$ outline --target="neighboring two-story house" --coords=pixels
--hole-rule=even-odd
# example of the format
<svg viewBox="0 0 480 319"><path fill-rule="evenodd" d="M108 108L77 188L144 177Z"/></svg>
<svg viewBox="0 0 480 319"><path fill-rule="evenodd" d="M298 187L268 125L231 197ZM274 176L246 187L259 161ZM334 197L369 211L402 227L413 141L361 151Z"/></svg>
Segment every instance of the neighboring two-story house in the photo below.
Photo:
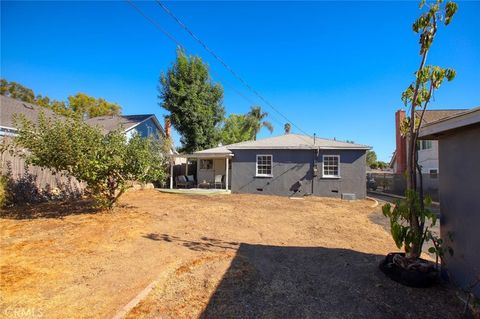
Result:
<svg viewBox="0 0 480 319"><path fill-rule="evenodd" d="M171 125L168 117L165 121L165 128L163 128L154 114L147 114L145 115L115 115L103 116L87 119L86 123L90 125L99 127L106 133L116 129L123 129L128 139L135 134L139 134L143 137L171 137ZM66 117L56 114L52 110L33 104L24 102L4 95L0 95L0 143L3 138L17 136L17 129L15 128L14 121L15 116L22 115L28 120L37 123L41 112L48 118L62 120ZM38 186L43 188L47 185L58 185L59 176L56 176L48 170L41 169L37 167L26 165L23 159L12 156L5 151L0 157L0 172L5 173L8 166L3 164L9 163L13 176L18 177L22 176L27 171L37 176L37 182ZM177 154L177 152L172 144L169 154ZM181 159L177 159L175 164L181 164Z"/></svg>
<svg viewBox="0 0 480 319"><path fill-rule="evenodd" d="M396 149L392 157L390 164L391 167L396 174L402 174L406 171L407 165L407 140L401 133L401 123L405 120L406 115L404 110L398 110L395 114ZM421 167L423 174L429 174L434 177L439 174L438 151L438 141L434 140L419 140L418 162ZM444 109L440 110L426 110L422 121L421 128L425 125L439 120L466 111L463 109ZM421 112L417 110L417 115L420 116Z"/></svg>
<svg viewBox="0 0 480 319"><path fill-rule="evenodd" d="M97 126L101 128L106 132L109 132L118 129L123 129L129 139L131 137L135 134L138 134L143 137L153 137L157 138L165 136L170 132L165 132L154 114L145 114L143 115L108 115L91 118L86 120L86 123L93 126Z"/></svg>

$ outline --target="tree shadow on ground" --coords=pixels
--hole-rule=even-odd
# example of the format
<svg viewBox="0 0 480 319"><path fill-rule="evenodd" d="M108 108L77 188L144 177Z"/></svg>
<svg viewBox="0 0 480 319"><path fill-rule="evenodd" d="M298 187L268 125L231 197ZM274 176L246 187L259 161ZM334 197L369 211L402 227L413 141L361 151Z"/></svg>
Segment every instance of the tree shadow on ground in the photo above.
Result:
<svg viewBox="0 0 480 319"><path fill-rule="evenodd" d="M230 266L213 294L200 318L380 318L459 318L462 308L452 288L446 285L441 285L426 289L421 289L406 287L390 280L378 269L378 264L384 256L363 253L346 249L334 249L318 247L290 247L254 245L241 243Z"/></svg>
<svg viewBox="0 0 480 319"><path fill-rule="evenodd" d="M218 251L219 249L223 250L227 249L234 250L238 249L239 243L230 241L225 241L217 239L206 237L201 237L201 239L196 241L186 240L179 237L166 234L149 233L143 236L145 238L156 241L173 242L178 243L187 248L194 251Z"/></svg>
<svg viewBox="0 0 480 319"><path fill-rule="evenodd" d="M73 200L61 202L60 201L56 201L34 204L26 204L0 209L0 218L21 220L24 219L53 218L62 218L70 215L89 214L94 214L100 212L101 210L94 207L94 201L89 199L84 199L82 200Z"/></svg>

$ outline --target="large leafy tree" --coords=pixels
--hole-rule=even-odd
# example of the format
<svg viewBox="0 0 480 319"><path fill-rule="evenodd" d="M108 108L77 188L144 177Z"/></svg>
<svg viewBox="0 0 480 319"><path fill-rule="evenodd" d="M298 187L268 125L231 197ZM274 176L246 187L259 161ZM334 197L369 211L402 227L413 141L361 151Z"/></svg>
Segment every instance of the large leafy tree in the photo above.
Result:
<svg viewBox="0 0 480 319"><path fill-rule="evenodd" d="M25 102L39 105L50 109L59 114L66 116L73 116L80 117L86 114L90 117L119 114L121 113L121 106L115 103L109 102L102 98L98 98L92 97L84 93L78 93L72 96L69 96L67 102L50 99L48 96L36 95L33 90L22 85L14 81L10 82L4 79L0 79L0 94L14 98Z"/></svg>
<svg viewBox="0 0 480 319"><path fill-rule="evenodd" d="M429 249L441 257L443 253L442 240L437 238L430 232L426 222L431 221L430 227L436 223L436 216L427 208L432 200L424 196L421 169L418 163L418 152L417 143L420 126L425 112L434 93L445 80L452 81L455 76L455 70L427 64L427 57L441 23L448 26L457 10L457 4L451 1L444 3L440 0L433 1L427 4L422 0L419 8L427 8L413 24L413 31L419 35L420 53L420 65L414 74L415 79L402 94L402 100L406 107L410 109L410 115L404 125L408 142L407 147L407 183L406 200L398 203L393 208L388 204L383 207L383 214L390 218L392 236L399 248L403 246L407 254L408 260L414 262L418 259L422 251L424 241L432 240L435 246Z"/></svg>
<svg viewBox="0 0 480 319"><path fill-rule="evenodd" d="M160 140L148 138L143 138L137 135L128 140L123 132L119 130L104 134L99 128L91 126L83 122L81 118L68 118L63 120L48 118L41 114L37 125L22 116L15 121L20 134L14 139L14 146L18 149L28 149L27 153L22 153L28 162L37 166L48 168L59 174L66 174L86 183L87 189L93 196L99 206L110 208L114 205L122 194L132 185L131 181L137 180L145 182L162 181L166 175L165 170L165 160L166 156L162 156L163 146Z"/></svg>
<svg viewBox="0 0 480 319"><path fill-rule="evenodd" d="M102 98L95 98L88 95L84 93L77 93L76 95L68 97L68 106L71 112L79 115L88 114L89 117L94 117L106 115L115 115L120 113L121 108L118 104L109 102Z"/></svg>
<svg viewBox="0 0 480 319"><path fill-rule="evenodd" d="M159 94L160 106L170 112L170 116L173 126L181 135L182 150L186 152L192 152L208 148L217 146L220 141L220 125L224 116L224 108L222 104L223 96L223 88L218 84L213 84L209 75L208 66L197 56L187 56L183 50L179 49L177 52L177 57L175 62L165 75L163 72L160 77Z"/></svg>
<svg viewBox="0 0 480 319"><path fill-rule="evenodd" d="M250 111L247 114L247 119L249 123L248 125L252 128L252 137L255 141L257 136L257 135L261 129L261 128L265 127L266 128L272 133L274 129L272 124L264 119L267 118L268 114L267 112L263 112L260 106L252 106Z"/></svg>
<svg viewBox="0 0 480 319"><path fill-rule="evenodd" d="M377 163L377 156L375 152L376 151L370 150L366 152L366 158L367 166L370 167L375 164Z"/></svg>
<svg viewBox="0 0 480 319"><path fill-rule="evenodd" d="M251 140L253 135L253 130L248 119L247 115L237 114L232 114L226 118L221 134L222 138L221 140L224 145L236 143Z"/></svg>

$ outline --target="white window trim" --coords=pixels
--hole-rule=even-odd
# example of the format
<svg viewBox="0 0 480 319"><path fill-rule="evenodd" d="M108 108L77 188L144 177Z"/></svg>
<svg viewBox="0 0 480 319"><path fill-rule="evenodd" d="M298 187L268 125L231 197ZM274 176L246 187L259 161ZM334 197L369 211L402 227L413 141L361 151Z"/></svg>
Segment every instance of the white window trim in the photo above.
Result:
<svg viewBox="0 0 480 319"><path fill-rule="evenodd" d="M271 154L257 154L256 157L256 163L255 176L258 177L273 177L273 155ZM258 157L260 157L261 156L269 156L271 159L271 174L258 174Z"/></svg>
<svg viewBox="0 0 480 319"><path fill-rule="evenodd" d="M341 169L340 171L341 166L340 155L330 155L326 154L328 155L322 155L322 178L326 178L337 179L341 178ZM338 175L326 175L324 171L324 169L325 157L337 157L338 161Z"/></svg>

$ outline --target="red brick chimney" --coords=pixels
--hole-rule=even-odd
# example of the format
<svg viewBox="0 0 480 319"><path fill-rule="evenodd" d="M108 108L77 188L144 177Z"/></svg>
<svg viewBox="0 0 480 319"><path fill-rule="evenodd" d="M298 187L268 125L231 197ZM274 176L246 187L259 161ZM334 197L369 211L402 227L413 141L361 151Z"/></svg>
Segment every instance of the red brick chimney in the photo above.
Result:
<svg viewBox="0 0 480 319"><path fill-rule="evenodd" d="M171 139L171 121L170 117L166 116L165 115L164 128L165 134L165 138L169 139L170 137Z"/></svg>
<svg viewBox="0 0 480 319"><path fill-rule="evenodd" d="M396 143L396 156L395 160L396 164L396 168L395 173L402 174L406 171L407 154L406 151L406 139L401 133L401 125L405 119L406 115L404 110L398 110L395 114L395 121Z"/></svg>

